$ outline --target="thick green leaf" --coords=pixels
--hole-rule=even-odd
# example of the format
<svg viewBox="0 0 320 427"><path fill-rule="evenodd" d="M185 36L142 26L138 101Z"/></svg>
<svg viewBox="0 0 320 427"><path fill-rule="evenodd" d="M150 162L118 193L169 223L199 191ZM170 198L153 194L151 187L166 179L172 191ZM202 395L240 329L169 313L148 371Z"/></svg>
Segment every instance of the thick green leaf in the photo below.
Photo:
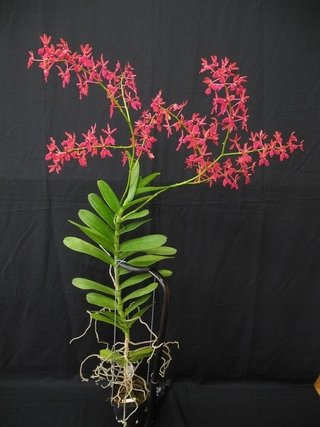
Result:
<svg viewBox="0 0 320 427"><path fill-rule="evenodd" d="M159 272L160 275L165 278L168 277L169 277L174 273L170 270L166 269L160 269Z"/></svg>
<svg viewBox="0 0 320 427"><path fill-rule="evenodd" d="M118 273L120 277L121 276L127 275L131 272L126 269L121 267L118 269Z"/></svg>
<svg viewBox="0 0 320 427"><path fill-rule="evenodd" d="M111 265L114 265L114 260L102 250L91 244L83 240L76 237L66 237L63 241L64 244L69 248L75 251L86 254L99 259L104 262Z"/></svg>
<svg viewBox="0 0 320 427"><path fill-rule="evenodd" d="M132 326L138 319L142 317L145 312L151 307L152 307L153 304L151 304L135 312L131 318L127 320L130 322L130 326Z"/></svg>
<svg viewBox="0 0 320 427"><path fill-rule="evenodd" d="M166 188L166 186L149 186L147 187L141 187L137 188L136 193L136 195L138 195L146 193L153 193L162 190Z"/></svg>
<svg viewBox="0 0 320 427"><path fill-rule="evenodd" d="M151 298L151 293L148 294L143 296L139 298L134 302L132 302L126 309L124 313L126 317L127 316L133 311L137 308L140 307Z"/></svg>
<svg viewBox="0 0 320 427"><path fill-rule="evenodd" d="M138 274L129 278L123 282L120 286L120 288L121 290L126 288L137 284L142 282L148 278L152 277L153 276L149 273L145 273L141 274Z"/></svg>
<svg viewBox="0 0 320 427"><path fill-rule="evenodd" d="M137 221L130 223L122 228L121 229L120 234L121 234L132 231L136 229L146 223L152 220L150 219L145 220Z"/></svg>
<svg viewBox="0 0 320 427"><path fill-rule="evenodd" d="M100 196L94 193L90 193L88 197L88 200L91 206L112 229L114 229L114 213L109 207L103 200Z"/></svg>
<svg viewBox="0 0 320 427"><path fill-rule="evenodd" d="M138 349L134 350L130 350L128 354L128 358L131 363L134 363L144 359L144 358L148 358L152 355L153 351L153 349L150 345L146 347L142 347ZM124 354L123 354L119 352L110 350L111 349L105 348L107 349L101 349L99 353L101 357L111 362L118 363L116 364L122 365L125 363L125 359Z"/></svg>
<svg viewBox="0 0 320 427"><path fill-rule="evenodd" d="M141 218L147 216L149 214L149 210L147 209L146 209L136 212L129 213L123 217L123 221L131 220Z"/></svg>
<svg viewBox="0 0 320 427"><path fill-rule="evenodd" d="M130 180L128 193L126 198L124 202L124 205L132 201L135 195L136 190L138 182L140 169L138 159L134 164L131 170L130 176Z"/></svg>
<svg viewBox="0 0 320 427"><path fill-rule="evenodd" d="M152 234L154 235L149 235L133 239L126 241L120 245L120 251L123 252L133 252L137 251L144 252L154 248L158 248L158 247L163 245L167 240L167 237L163 235L159 234Z"/></svg>
<svg viewBox="0 0 320 427"><path fill-rule="evenodd" d="M150 346L146 346L148 347L142 347L138 349L129 351L128 357L131 363L137 362L145 358L149 358L152 354L154 349Z"/></svg>
<svg viewBox="0 0 320 427"><path fill-rule="evenodd" d="M110 350L111 349L105 348L107 349L101 349L99 353L101 357L111 362L113 362L123 365L125 360L124 357L124 355L119 352Z"/></svg>
<svg viewBox="0 0 320 427"><path fill-rule="evenodd" d="M132 299L138 298L143 296L152 292L157 288L158 284L157 282L154 282L142 288L140 288L130 293L122 299L123 303L124 303Z"/></svg>
<svg viewBox="0 0 320 427"><path fill-rule="evenodd" d="M115 310L115 300L100 294L92 292L93 293L88 293L86 296L88 303L101 307L109 309Z"/></svg>
<svg viewBox="0 0 320 427"><path fill-rule="evenodd" d="M77 227L92 240L100 246L101 246L107 250L107 252L115 253L114 252L114 246L113 242L112 242L103 235L88 227L83 226L75 222L71 221L69 221L69 222Z"/></svg>
<svg viewBox="0 0 320 427"><path fill-rule="evenodd" d="M117 316L114 316L114 312L109 314L110 313L104 312L90 312L91 317L95 320L99 321L115 326L123 332L126 333L129 329L127 324L125 325L119 320Z"/></svg>
<svg viewBox="0 0 320 427"><path fill-rule="evenodd" d="M126 261L128 257L132 256L136 254L135 252L119 252L119 258L121 258L121 260Z"/></svg>
<svg viewBox="0 0 320 427"><path fill-rule="evenodd" d="M120 207L120 202L116 195L108 183L100 179L97 183L99 189L103 198L108 205L112 210L115 214L119 211Z"/></svg>
<svg viewBox="0 0 320 427"><path fill-rule="evenodd" d="M127 261L130 265L138 267L147 267L156 263L157 262L170 257L166 256L157 255L153 255L149 254L151 255L143 255L132 259Z"/></svg>
<svg viewBox="0 0 320 427"><path fill-rule="evenodd" d="M112 244L114 240L114 230L109 227L106 223L95 214L92 212L88 210L83 209L79 209L78 215L82 222L86 225L102 235L109 239Z"/></svg>
<svg viewBox="0 0 320 427"><path fill-rule="evenodd" d="M72 280L72 283L75 287L86 290L94 290L102 292L111 295L115 295L115 289L91 280L84 278L77 277Z"/></svg>
<svg viewBox="0 0 320 427"><path fill-rule="evenodd" d="M125 207L124 205L124 210L126 210L136 205L141 203L141 204L144 203L144 206L146 203L143 202L145 202L153 196L148 195L137 199L134 199L130 202L126 203Z"/></svg>
<svg viewBox="0 0 320 427"><path fill-rule="evenodd" d="M151 182L157 177L161 175L160 174L159 172L155 172L155 173L150 174L145 177L142 179L141 180L138 185L140 187L144 187L148 185Z"/></svg>
<svg viewBox="0 0 320 427"><path fill-rule="evenodd" d="M175 255L177 251L175 248L167 246L161 246L159 247L150 249L148 252L151 254L157 255L161 255L170 256Z"/></svg>

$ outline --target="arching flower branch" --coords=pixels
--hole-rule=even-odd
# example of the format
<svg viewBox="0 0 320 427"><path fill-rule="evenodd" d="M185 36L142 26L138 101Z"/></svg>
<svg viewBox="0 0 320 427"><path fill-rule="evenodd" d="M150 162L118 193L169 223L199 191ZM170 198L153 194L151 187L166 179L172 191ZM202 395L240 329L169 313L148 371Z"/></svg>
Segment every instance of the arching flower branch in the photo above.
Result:
<svg viewBox="0 0 320 427"><path fill-rule="evenodd" d="M207 182L211 185L219 181L237 190L241 176L247 184L256 166L268 166L270 158L277 157L283 161L298 148L303 150L303 143L298 141L293 131L286 140L278 130L270 137L263 131L248 131L248 110L246 105L249 98L245 86L247 78L238 74L238 66L227 58L220 60L215 56L202 59L200 73L204 75L205 94L211 98L211 110L209 116L202 116L196 112L188 118L184 116L183 111L188 101L166 105L161 91L152 99L149 108L145 109L134 122L131 117L131 111L137 112L141 111L141 103L136 85L134 70L130 64L121 65L118 60L112 69L102 54L98 59L94 59L91 48L88 44L80 46L80 52L72 52L67 42L62 39L55 45L51 43L51 37L44 35L40 37L43 45L38 51L38 59L31 50L29 54L28 68L36 61L43 72L46 83L52 68L56 69L64 87L71 83L72 73L76 78L80 99L88 95L90 84L100 85L105 92L109 103L109 118L112 119L115 109L121 113L129 129L128 145L117 145L115 137L116 130L107 123L105 129L98 130L95 123L78 139L74 133L65 132L66 138L58 145L52 137L45 160L50 162L49 171L60 173L63 164L73 159L78 161L81 166L87 166L87 158L98 155L102 158L112 157L114 150L123 150L123 165L127 159L126 149L131 153L131 162L146 154L152 160L154 156L153 149L158 134L163 131L177 142L177 151L184 147L187 151L186 166L195 169L194 179L188 182Z"/></svg>

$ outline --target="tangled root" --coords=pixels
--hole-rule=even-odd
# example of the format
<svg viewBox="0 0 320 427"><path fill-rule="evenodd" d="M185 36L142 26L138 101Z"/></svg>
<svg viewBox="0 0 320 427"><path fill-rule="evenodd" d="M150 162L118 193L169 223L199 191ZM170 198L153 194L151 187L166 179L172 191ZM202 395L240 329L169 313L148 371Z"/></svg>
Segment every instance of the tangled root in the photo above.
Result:
<svg viewBox="0 0 320 427"><path fill-rule="evenodd" d="M142 361L133 363L128 360L121 363L105 358L98 354L91 354L84 359L80 366L80 376L83 381L87 382L91 379L102 387L111 389L111 395L110 399L112 405L123 406L124 410L122 419L117 421L125 427L129 419L138 409L140 405L148 399L150 390L147 382L144 378L137 374L137 370ZM164 377L166 370L171 362L170 344L179 344L175 342L162 343L162 363L159 370L160 377ZM91 373L88 378L84 373L84 369L88 360L93 358L98 359L98 363ZM125 408L128 403L135 408L126 412ZM154 345L152 353L148 360L149 362L158 346ZM130 343L137 346L143 343ZM118 352L123 350L124 346L120 349L118 348ZM117 343L116 345L124 344L124 343Z"/></svg>
<svg viewBox="0 0 320 427"><path fill-rule="evenodd" d="M110 350L124 356L118 361L107 357L103 357L99 354L91 354L84 359L80 366L80 376L83 381L87 382L92 379L103 388L111 388L111 404L123 408L122 418L117 421L126 427L129 419L138 409L140 405L148 399L150 391L148 385L151 379L150 370L150 364L156 350L162 348L161 366L159 368L159 375L163 378L168 367L172 359L171 355L170 346L174 344L178 346L178 342L170 342L158 343L158 337L146 322L139 318L140 323L149 331L150 337L148 341L135 342L127 340L114 343ZM128 351L129 347L141 347L147 345L153 349L147 360L148 366L147 380L136 373L142 361L132 362L128 359ZM98 359L98 363L92 370L89 376L84 375L84 369L87 362L94 358ZM70 343L85 336L91 327L93 322L90 311L88 313L90 317L90 322L84 333L70 341ZM105 343L99 338L96 321L94 321L95 333L98 343ZM126 410L128 405L130 405L130 409Z"/></svg>

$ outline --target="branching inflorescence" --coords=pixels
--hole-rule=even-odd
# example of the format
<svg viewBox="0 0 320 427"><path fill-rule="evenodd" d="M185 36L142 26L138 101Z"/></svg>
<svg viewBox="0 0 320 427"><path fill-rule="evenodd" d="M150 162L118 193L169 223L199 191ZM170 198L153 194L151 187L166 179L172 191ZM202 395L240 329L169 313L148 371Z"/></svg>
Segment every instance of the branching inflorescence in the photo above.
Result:
<svg viewBox="0 0 320 427"><path fill-rule="evenodd" d="M43 45L38 51L38 59L31 50L29 54L28 68L36 61L42 70L46 82L52 69L56 69L64 87L70 83L73 74L76 78L76 84L79 91L80 99L88 95L90 84L99 85L105 91L109 104L109 115L111 119L116 109L120 112L128 125L130 135L126 145L116 145L115 134L117 129L111 127L109 123L102 129L98 130L95 123L79 139L73 132L65 132L65 136L59 147L53 137L49 143L46 158L49 162L49 171L60 173L63 164L73 159L78 161L81 166L86 166L88 157L99 155L101 158L112 157L114 150L121 149L123 165L127 160L127 151L132 152L137 159L146 154L150 159L154 158L153 148L157 140L159 132L165 131L168 137L176 139L177 151L183 147L187 150L186 167L195 169L196 173L187 183L205 182L211 184L221 181L224 186L239 189L239 180L242 176L247 185L256 166L268 166L270 158L277 157L282 161L297 149L303 149L303 141L299 142L293 131L286 140L278 130L270 137L263 131L255 132L248 130L248 110L246 104L249 98L244 85L248 78L238 75L238 66L227 58L220 60L215 56L202 60L200 72L204 76L205 94L211 97L211 111L207 117L196 112L185 118L183 111L188 101L166 105L161 90L152 100L149 107L141 112L142 107L136 86L134 70L130 64L122 65L118 60L113 68L102 54L98 59L94 59L91 48L88 44L80 46L80 53L71 51L66 41L62 39L55 45L51 43L51 37L44 35L40 37ZM141 115L133 121L131 117L132 110Z"/></svg>

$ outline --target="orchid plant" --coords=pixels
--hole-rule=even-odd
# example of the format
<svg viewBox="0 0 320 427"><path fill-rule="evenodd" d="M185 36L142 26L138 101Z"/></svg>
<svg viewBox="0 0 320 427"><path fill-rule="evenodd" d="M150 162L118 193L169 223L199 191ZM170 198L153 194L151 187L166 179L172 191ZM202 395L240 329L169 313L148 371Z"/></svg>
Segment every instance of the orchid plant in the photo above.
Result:
<svg viewBox="0 0 320 427"><path fill-rule="evenodd" d="M29 52L28 68L37 61L47 83L51 71L55 70L61 79L63 88L74 82L79 90L80 99L87 96L92 85L97 85L104 91L108 105L109 119L104 128L98 129L97 124L93 124L80 136L68 131L60 144L51 136L45 159L49 162L49 173L59 173L68 162L75 161L85 168L92 156L99 156L103 159L115 158L120 161L128 174L122 194L117 194L105 180L98 180L98 193L89 194L88 198L91 210L81 209L78 214L80 222L70 221L83 233L84 238L66 237L63 242L68 248L91 256L103 262L110 276L109 284L102 284L87 278L77 277L73 279L73 285L88 292L85 297L92 308L89 312L90 317L95 323L112 325L121 334L122 339L100 350L96 356L100 362L91 376L97 380L106 380L108 385L117 386L118 393L115 397L117 402L135 398L138 389L146 399L149 389L143 380L138 387L134 382L138 377L137 368L142 360L151 358L155 349L154 330L150 342L138 343L132 341L132 328L139 324L151 328L141 319L152 305L152 295L158 285L152 281L151 273L128 274L121 263L136 267L149 267L176 254L176 249L166 245L167 237L162 234L150 234L130 239L130 233L139 229L150 220L148 204L161 194L174 188L205 183L211 185L218 184L238 190L241 181L248 185L257 166L268 166L273 156L283 162L297 149L303 150L303 141L299 141L293 131L286 139L278 130L270 136L262 130L257 132L248 130L248 115L247 102L249 98L245 86L248 77L239 75L237 65L227 58L219 59L215 56L202 59L200 71L205 88L204 93L210 100L210 110L206 116L197 112L187 115L185 109L187 101L167 105L160 90L147 108L143 110L137 88L134 70L129 63L123 64L118 61L112 66L104 56L94 57L90 45L81 45L79 51L72 51L66 41L61 38L57 44L51 43L51 37L43 34L40 38L42 44L35 55L33 51ZM185 164L190 173L186 179L165 185L155 184L159 171L141 177L140 162L155 159L154 147L162 133L175 142L177 151L184 150L186 154ZM116 129L111 123L115 113L120 115L128 132L127 143L116 143ZM159 273L164 277L171 275L171 271L163 269Z"/></svg>

